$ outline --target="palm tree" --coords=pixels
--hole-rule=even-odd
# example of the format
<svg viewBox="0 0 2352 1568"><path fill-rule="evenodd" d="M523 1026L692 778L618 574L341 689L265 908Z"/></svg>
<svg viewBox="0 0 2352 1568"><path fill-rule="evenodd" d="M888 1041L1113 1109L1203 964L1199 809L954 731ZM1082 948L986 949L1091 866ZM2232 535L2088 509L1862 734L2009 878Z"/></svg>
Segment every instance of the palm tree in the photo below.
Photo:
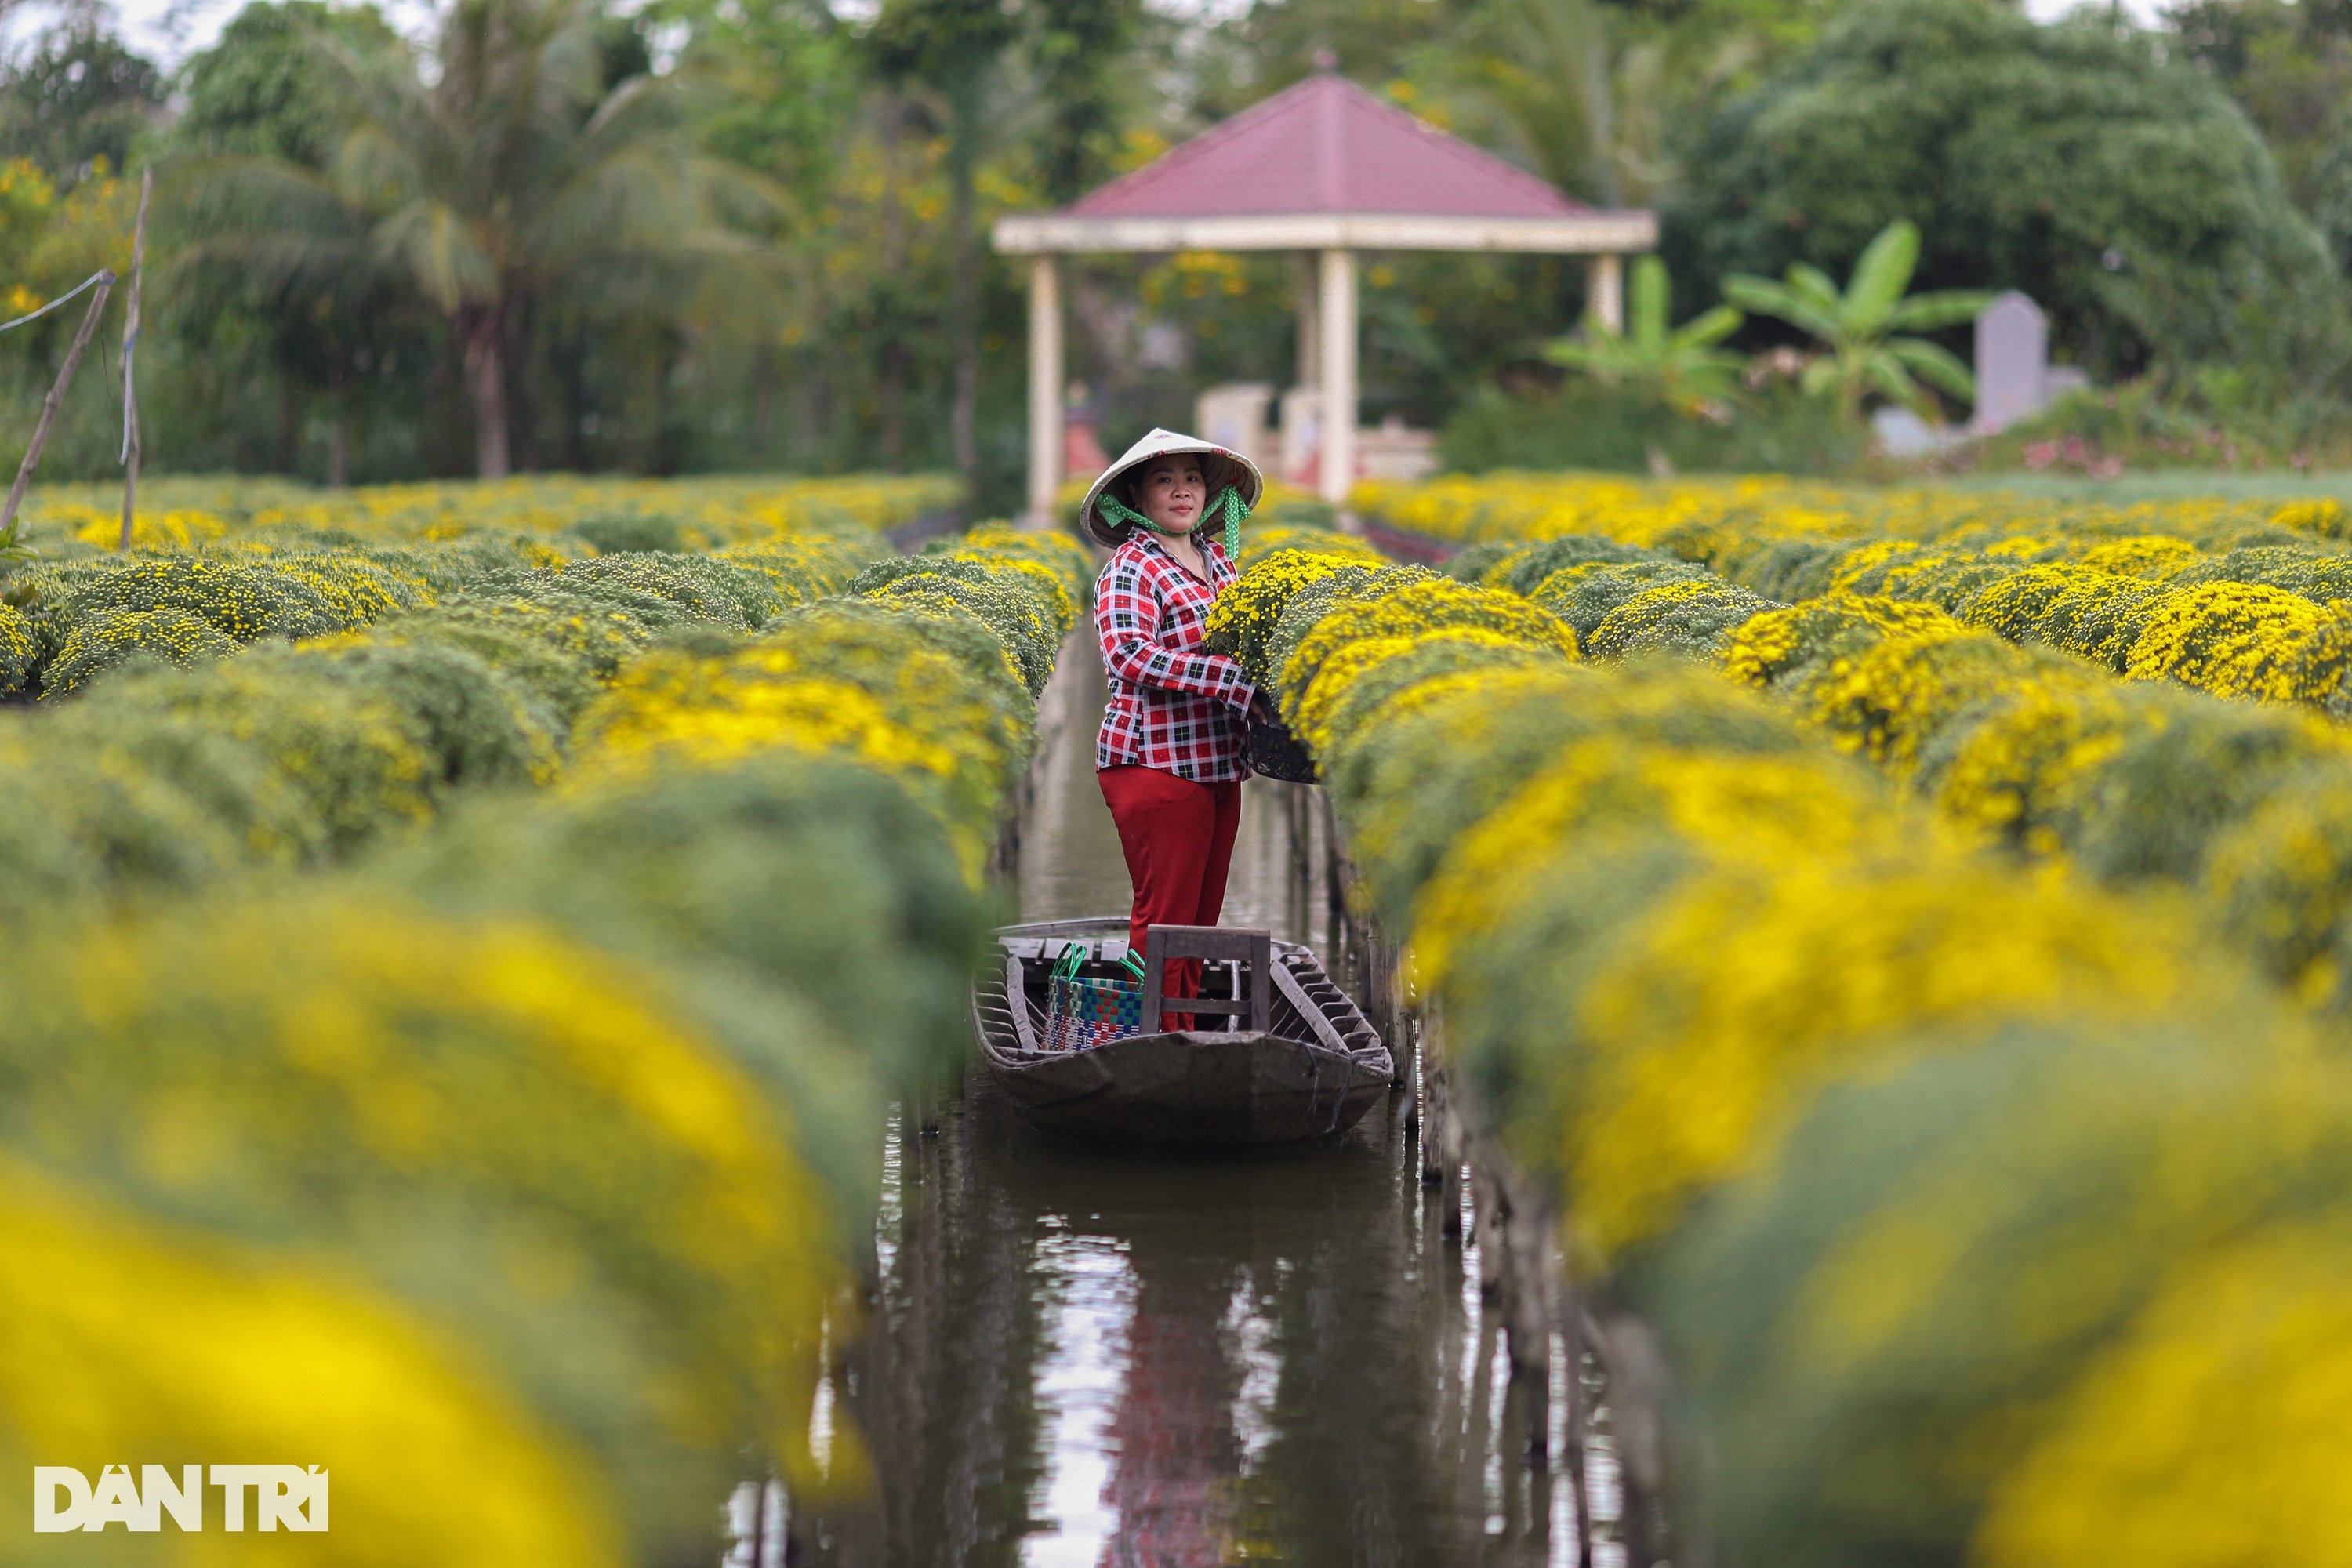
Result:
<svg viewBox="0 0 2352 1568"><path fill-rule="evenodd" d="M1694 92L1703 100L1712 88L1745 65L1755 52L1752 36L1737 26L1659 37L1627 37L1623 8L1598 0L1478 0L1434 55L1441 79L1454 88L1454 110L1475 120L1500 119L1486 128L1504 141L1517 141L1539 174L1557 186L1605 205L1656 205L1680 184L1681 169L1671 149L1670 127L1679 91Z"/></svg>
<svg viewBox="0 0 2352 1568"><path fill-rule="evenodd" d="M509 473L508 364L530 300L572 298L644 316L676 320L699 308L755 309L774 302L775 250L729 221L762 218L780 205L759 176L701 151L689 132L690 110L702 80L693 68L605 82L593 0L458 0L443 20L430 80L405 49L363 55L321 33L315 51L352 112L350 126L327 170L262 159L212 160L190 169L192 202L210 214L191 259L228 258L289 276L336 277L363 268L392 276L453 320L474 416L478 472L486 479Z"/></svg>
<svg viewBox="0 0 2352 1568"><path fill-rule="evenodd" d="M1685 414L1696 414L1730 393L1742 362L1738 356L1716 347L1742 325L1740 311L1720 304L1678 328L1671 328L1671 290L1664 266L1654 256L1644 256L1634 263L1630 287L1630 331L1622 334L1602 322L1588 322L1584 335L1560 338L1545 346L1544 353L1553 363L1585 374L1606 385L1630 384L1652 393Z"/></svg>
<svg viewBox="0 0 2352 1568"><path fill-rule="evenodd" d="M1969 320L1983 309L1990 294L1976 291L1948 291L1906 296L1919 257L1920 235L1916 226L1900 218L1883 228L1865 247L1843 292L1821 269L1801 262L1789 267L1784 283L1742 274L1725 279L1725 297L1748 310L1783 321L1817 338L1828 352L1806 369L1803 384L1809 393L1834 391L1841 417L1856 421L1865 396L1874 392L1932 419L1937 412L1921 379L1960 400L1973 401L1976 388L1969 368L1942 347L1927 339L1901 334L1941 330Z"/></svg>
<svg viewBox="0 0 2352 1568"><path fill-rule="evenodd" d="M951 447L957 468L968 479L977 476L982 266L978 223L978 176L992 121L1006 110L998 80L1006 54L1019 37L1022 16L1003 0L887 0L867 33L867 45L885 80L912 89L928 103L946 142L942 163L949 190L950 342L953 366L950 419Z"/></svg>

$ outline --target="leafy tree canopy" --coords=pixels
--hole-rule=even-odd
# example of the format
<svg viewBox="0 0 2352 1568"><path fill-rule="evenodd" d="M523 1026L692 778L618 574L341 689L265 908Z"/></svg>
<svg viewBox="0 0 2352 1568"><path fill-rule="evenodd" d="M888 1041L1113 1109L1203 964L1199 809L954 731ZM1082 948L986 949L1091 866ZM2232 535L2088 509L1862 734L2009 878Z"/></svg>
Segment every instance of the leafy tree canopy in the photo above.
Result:
<svg viewBox="0 0 2352 1568"><path fill-rule="evenodd" d="M1543 351L1551 363L1585 374L1605 385L1632 384L1688 415L1705 411L1713 401L1731 395L1743 360L1716 346L1738 330L1743 319L1738 310L1720 304L1677 328L1671 326L1671 289L1664 265L1653 255L1636 259L1632 277L1630 330L1622 333L1599 321L1588 321L1583 335L1553 340Z"/></svg>
<svg viewBox="0 0 2352 1568"><path fill-rule="evenodd" d="M2242 107L2273 153L2291 195L2327 239L2339 268L2352 268L2352 0L2191 0L2168 17L2175 36L2189 57L2211 73Z"/></svg>
<svg viewBox="0 0 2352 1568"><path fill-rule="evenodd" d="M2165 57L2151 39L2087 20L2041 27L1996 0L1866 0L1831 27L1817 47L1712 119L1687 158L1688 195L1670 216L1669 244L1683 270L1709 283L1731 272L1777 273L1800 261L1843 272L1885 224L1906 217L1925 235L1918 280L1929 288L2021 288L2051 311L2055 341L2105 374L2134 373L2157 357L2173 363L2256 357L2310 380L2334 373L2341 308L2336 275L2318 237L2291 204L2270 156L2238 109L2204 71Z"/></svg>
<svg viewBox="0 0 2352 1568"><path fill-rule="evenodd" d="M76 15L41 37L26 56L0 70L0 145L13 157L31 157L58 184L68 186L89 174L100 158L120 171L138 137L156 115L163 100L162 79L156 66L132 51L91 15Z"/></svg>
<svg viewBox="0 0 2352 1568"><path fill-rule="evenodd" d="M335 93L333 79L320 70L320 47L327 37L360 52L392 51L402 47L375 7L334 9L318 0L286 0L282 5L256 2L232 19L215 46L191 58L182 79L186 108L173 127L173 141L191 151L282 158L314 169L326 167L339 145L352 111L349 95Z"/></svg>
<svg viewBox="0 0 2352 1568"><path fill-rule="evenodd" d="M722 68L735 89L714 99L702 113L701 132L715 153L790 184L807 210L822 210L841 174L841 148L867 86L857 68L854 37L818 0L665 0L643 15L688 24L699 61Z"/></svg>
<svg viewBox="0 0 2352 1568"><path fill-rule="evenodd" d="M1808 392L1833 391L1843 417L1851 421L1858 416L1864 396L1874 393L1928 417L1937 412L1919 382L1925 381L1957 398L1972 402L1976 393L1971 372L1941 346L1915 333L1946 329L1969 321L1990 301L1987 294L1972 291L1906 294L1922 246L1918 230L1906 220L1892 222L1865 247L1848 285L1841 290L1827 275L1803 262L1792 263L1782 283L1740 274L1726 279L1725 293L1734 303L1795 326L1818 341L1827 353L1806 368L1803 380Z"/></svg>

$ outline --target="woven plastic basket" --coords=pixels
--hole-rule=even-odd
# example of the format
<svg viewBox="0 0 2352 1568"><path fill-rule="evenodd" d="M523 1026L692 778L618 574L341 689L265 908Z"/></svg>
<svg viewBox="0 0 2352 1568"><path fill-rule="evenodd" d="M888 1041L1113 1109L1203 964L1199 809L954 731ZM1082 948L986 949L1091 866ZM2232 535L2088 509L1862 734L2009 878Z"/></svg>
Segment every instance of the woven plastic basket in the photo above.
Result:
<svg viewBox="0 0 2352 1568"><path fill-rule="evenodd" d="M1319 776L1314 759L1304 745L1286 726L1252 720L1247 723L1244 757L1253 773L1285 782L1315 783Z"/></svg>
<svg viewBox="0 0 2352 1568"><path fill-rule="evenodd" d="M1079 973L1087 952L1084 943L1075 942L1066 947L1049 981L1049 996L1045 1035L1045 1049L1056 1052L1082 1050L1141 1033L1142 984L1139 980L1085 978Z"/></svg>

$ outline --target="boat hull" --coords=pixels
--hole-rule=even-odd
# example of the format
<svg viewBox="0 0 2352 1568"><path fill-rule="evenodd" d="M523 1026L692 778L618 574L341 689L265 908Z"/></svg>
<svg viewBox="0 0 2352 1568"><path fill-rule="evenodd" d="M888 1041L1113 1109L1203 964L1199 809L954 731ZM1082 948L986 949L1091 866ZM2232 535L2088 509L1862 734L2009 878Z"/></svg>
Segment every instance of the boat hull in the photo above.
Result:
<svg viewBox="0 0 2352 1568"><path fill-rule="evenodd" d="M1353 1127L1392 1087L1393 1063L1377 1034L1303 947L1278 943L1283 995L1299 1005L1277 1009L1276 1028L1255 1032L1182 1031L1129 1037L1082 1052L1047 1053L1034 1049L1040 956L1023 956L1074 939L1097 942L1107 959L1124 952L1124 921L1107 919L1006 928L998 934L1010 957L1005 977L993 977L974 991L974 1016L984 1058L998 1083L1041 1131L1093 1141L1153 1146L1230 1147L1273 1145L1333 1137ZM1017 974L1032 994L1009 1002ZM1025 1019L1015 1023L1015 1006L1030 1009Z"/></svg>
<svg viewBox="0 0 2352 1568"><path fill-rule="evenodd" d="M1268 1033L1231 1035L1188 1032L1134 1037L1045 1062L995 1066L995 1077L1036 1127L1066 1135L1158 1144L1258 1145L1333 1136L1354 1125L1390 1088L1390 1072Z"/></svg>

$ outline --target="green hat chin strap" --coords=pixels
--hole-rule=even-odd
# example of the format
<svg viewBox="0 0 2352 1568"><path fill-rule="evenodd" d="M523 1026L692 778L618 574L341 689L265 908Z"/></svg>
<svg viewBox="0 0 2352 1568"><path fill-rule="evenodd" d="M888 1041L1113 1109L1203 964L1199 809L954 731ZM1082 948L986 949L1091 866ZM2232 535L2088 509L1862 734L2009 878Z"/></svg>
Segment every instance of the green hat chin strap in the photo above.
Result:
<svg viewBox="0 0 2352 1568"><path fill-rule="evenodd" d="M1229 484L1209 503L1203 517L1223 514L1222 543L1229 560L1237 556L1240 522L1250 515L1250 506L1242 500L1236 486ZM1122 503L1107 491L1097 500L1097 508L1118 522L1138 526L1164 536L1171 536L1198 531L1168 529Z"/></svg>

